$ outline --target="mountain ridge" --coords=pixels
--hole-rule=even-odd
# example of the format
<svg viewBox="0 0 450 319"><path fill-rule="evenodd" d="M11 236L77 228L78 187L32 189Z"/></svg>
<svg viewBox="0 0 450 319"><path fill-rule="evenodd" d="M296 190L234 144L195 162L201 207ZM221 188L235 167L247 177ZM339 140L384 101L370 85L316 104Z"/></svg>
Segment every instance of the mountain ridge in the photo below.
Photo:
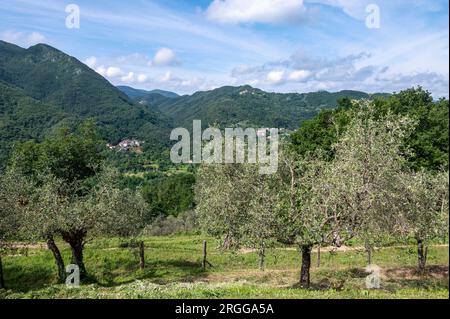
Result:
<svg viewBox="0 0 450 319"><path fill-rule="evenodd" d="M193 120L202 120L203 127L218 124L223 127L275 127L295 130L322 110L338 107L338 99L347 98L355 99L370 98L376 96L362 92L349 90L331 93L322 91L309 93L273 93L249 86L226 86L208 91L200 91L190 95L166 97L160 93L169 91L146 91L127 87L128 93L135 94L134 98L130 97L99 74L77 59L57 49L45 44L39 44L26 49L0 40L0 136L0 163L7 157L14 143L30 139L41 140L54 132L56 128L63 126L73 128L86 119L94 119L99 129L100 136L111 144L116 144L125 138L134 138L145 141L144 150L158 156L168 150L170 129L180 126L190 128Z"/></svg>
<svg viewBox="0 0 450 319"><path fill-rule="evenodd" d="M2 137L2 149L9 147L7 142L21 141L28 138L37 139L42 139L43 135L36 135L30 136L29 131L41 132L50 132L52 127L62 125L72 128L77 126L80 122L86 119L94 119L99 129L100 136L109 142L114 144L125 138L138 138L146 141L145 147L153 149L161 149L167 146L168 142L169 130L172 125L172 120L160 112L134 102L107 80L80 61L46 44L39 44L25 49L0 40L0 99L2 103L0 107L0 133ZM56 116L49 121L40 121L39 118L47 118L53 114ZM29 113L30 106L34 104L34 111ZM29 120L25 124L20 120L25 118ZM53 122L56 118L60 120L59 124ZM47 112L51 109L51 115Z"/></svg>
<svg viewBox="0 0 450 319"><path fill-rule="evenodd" d="M174 92L157 89L151 90L150 91L141 89L137 89L130 86L118 85L117 88L122 92L132 99L145 97L146 96L152 94L157 94L170 98L174 98L179 96L178 94Z"/></svg>
<svg viewBox="0 0 450 319"><path fill-rule="evenodd" d="M307 93L272 93L246 85L241 86L225 86L208 91L199 91L192 94L171 98L158 97L153 95L134 99L140 103L147 105L153 109L157 109L173 119L177 126L189 127L194 119L201 119L205 127L214 124L229 126L240 125L245 126L278 127L290 129L298 128L304 121L313 117L323 109L337 108L339 100L344 98L355 99L371 99L381 96L389 96L383 93L370 94L358 91L346 90L335 92L320 91Z"/></svg>

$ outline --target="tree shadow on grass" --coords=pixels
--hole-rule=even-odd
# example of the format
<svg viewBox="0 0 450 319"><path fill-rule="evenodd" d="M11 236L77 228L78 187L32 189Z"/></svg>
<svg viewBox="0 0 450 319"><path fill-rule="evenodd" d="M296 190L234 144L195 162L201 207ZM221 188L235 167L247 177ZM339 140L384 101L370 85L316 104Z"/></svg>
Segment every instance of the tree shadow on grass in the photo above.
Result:
<svg viewBox="0 0 450 319"><path fill-rule="evenodd" d="M5 285L7 290L11 290L15 292L21 292L23 293L41 289L47 286L52 284L56 284L56 271L43 266L23 267L17 266L19 265L4 264L4 271Z"/></svg>
<svg viewBox="0 0 450 319"><path fill-rule="evenodd" d="M132 279L116 281L117 277L111 273L107 275L103 273L100 280L97 282L99 286L106 287L114 287L130 283L139 280L149 280L154 283L163 285L172 282L194 282L206 276L207 272L202 269L200 264L197 262L182 260L169 260L165 261L161 261L147 262L144 269L140 270L137 264L127 268L133 275Z"/></svg>
<svg viewBox="0 0 450 319"><path fill-rule="evenodd" d="M444 289L449 289L448 272L449 266L432 265L427 268L426 272L422 275L418 273L416 267L400 267L384 269L381 279L381 289L386 291L393 292L402 289L421 289L425 290ZM327 270L314 273L309 289L310 290L323 291L332 289L340 292L351 281L357 281L361 283L355 285L354 289L364 289L360 284L365 285L359 280L363 280L370 274L362 268L353 268L336 271ZM295 283L291 288L300 289L302 288L299 283Z"/></svg>
<svg viewBox="0 0 450 319"><path fill-rule="evenodd" d="M449 267L440 265L431 265L425 269L427 270L422 274L418 273L417 267L402 267L389 269L385 271L386 279L385 287L389 290L395 290L401 288L433 290L431 289L448 289L449 287L448 275Z"/></svg>
<svg viewBox="0 0 450 319"><path fill-rule="evenodd" d="M186 260L168 260L164 261L159 261L147 262L144 270L140 270L138 264L134 263L126 265L125 269L99 266L95 269L92 265L87 267L88 276L81 284L95 284L101 287L114 287L131 283L140 280L149 280L154 283L161 284L166 284L170 282L194 282L206 276L208 272L203 270L200 263ZM56 266L51 268L48 264L20 265L12 263L4 263L4 273L6 289L16 293L28 293L48 287L57 284L57 279ZM116 274L119 269L121 274Z"/></svg>
<svg viewBox="0 0 450 319"><path fill-rule="evenodd" d="M346 283L351 280L357 279L361 279L366 278L369 274L364 269L360 268L349 268L351 269L335 270L337 271L327 270L319 271L313 274L313 277L309 289L313 290L322 291L333 289L334 290L339 291L343 290ZM301 288L300 283L295 283L291 288Z"/></svg>
<svg viewBox="0 0 450 319"><path fill-rule="evenodd" d="M150 277L149 272L145 272L139 279L150 279L159 278L163 279L163 272L166 271L169 278L176 281L181 282L193 282L201 278L204 278L207 274L207 272L203 270L200 263L191 261L183 260L169 260L165 261L160 261L148 263L147 262L146 266L150 271ZM164 283L164 280L160 281Z"/></svg>

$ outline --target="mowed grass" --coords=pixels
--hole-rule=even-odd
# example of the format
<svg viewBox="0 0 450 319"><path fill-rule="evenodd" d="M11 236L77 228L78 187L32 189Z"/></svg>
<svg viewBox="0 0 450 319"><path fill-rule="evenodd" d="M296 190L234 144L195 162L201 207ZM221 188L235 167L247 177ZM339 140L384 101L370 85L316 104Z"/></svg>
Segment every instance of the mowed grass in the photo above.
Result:
<svg viewBox="0 0 450 319"><path fill-rule="evenodd" d="M6 284L8 289L0 291L0 298L449 298L448 270L449 260L448 246L444 245L430 246L428 256L428 272L424 275L419 275L415 272L417 261L416 248L413 246L384 248L376 251L373 256L373 262L382 268L380 290L368 290L365 286L365 277L366 256L363 251L353 250L338 252L322 252L320 268L316 265L317 253L313 253L313 265L311 273L312 284L310 289L297 288L301 260L300 255L294 248L282 248L270 250L267 255L265 271L258 270L258 256L253 251L237 252L225 252L217 249L217 242L208 237L208 260L213 266L204 271L201 267L203 236L174 236L172 237L144 237L146 265L144 270L139 269L138 252L136 248L123 248L125 241L120 239L97 239L87 244L85 250L85 262L92 281L77 288L68 288L64 285L56 284L56 268L50 251L42 247L32 246L25 255L23 250L3 257ZM63 243L59 243L66 263L70 261L70 249Z"/></svg>

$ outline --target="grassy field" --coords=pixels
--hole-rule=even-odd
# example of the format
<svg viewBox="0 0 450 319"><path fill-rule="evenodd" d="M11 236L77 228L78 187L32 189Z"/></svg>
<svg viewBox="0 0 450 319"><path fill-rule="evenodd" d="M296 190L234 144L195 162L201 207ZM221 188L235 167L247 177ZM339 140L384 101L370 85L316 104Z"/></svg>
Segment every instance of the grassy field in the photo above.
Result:
<svg viewBox="0 0 450 319"><path fill-rule="evenodd" d="M8 290L0 290L0 298L449 298L448 272L449 258L448 245L438 245L430 247L428 261L428 273L423 276L416 275L415 269L417 260L415 246L384 248L375 252L373 262L382 268L381 290L366 290L364 278L368 275L364 270L366 262L366 255L357 249L339 252L323 252L321 256L321 267L317 267L316 262L317 254L313 254L312 285L310 289L301 289L296 286L301 262L299 253L294 249L274 249L268 253L265 271L258 270L258 257L252 250L235 253L218 251L215 247L217 243L212 239L208 240L208 259L213 266L204 271L200 267L203 237L195 236L176 236L174 237L153 237L145 238L146 254L146 268L142 272L139 268L137 249L123 247L124 240L116 239L98 239L86 245L85 262L93 283L83 285L79 288L68 288L64 285L54 284L56 279L56 269L51 253L43 245L34 245L27 249L19 249L3 258L6 283ZM70 251L63 243L59 243L67 264L69 260Z"/></svg>

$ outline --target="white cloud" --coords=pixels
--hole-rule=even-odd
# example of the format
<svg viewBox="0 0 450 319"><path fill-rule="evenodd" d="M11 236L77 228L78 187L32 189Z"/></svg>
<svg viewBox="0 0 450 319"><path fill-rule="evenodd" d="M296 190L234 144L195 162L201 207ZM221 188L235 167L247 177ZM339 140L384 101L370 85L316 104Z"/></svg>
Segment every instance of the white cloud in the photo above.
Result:
<svg viewBox="0 0 450 319"><path fill-rule="evenodd" d="M156 53L154 57L150 63L151 66L171 66L179 64L179 60L177 59L176 54L172 49L168 48L160 48Z"/></svg>
<svg viewBox="0 0 450 319"><path fill-rule="evenodd" d="M436 72L403 70L399 71L384 64L374 64L374 59L371 54L361 53L354 55L350 55L332 59L318 58L313 58L300 54L294 54L288 59L270 62L257 66L238 66L232 70L231 75L235 80L235 84L244 84L257 83L261 89L274 90L281 92L307 92L321 90L329 90L334 91L350 89L371 93L378 92L391 92L403 90L410 87L419 85L431 91L435 97L448 97L448 89L449 79L448 74L443 74Z"/></svg>
<svg viewBox="0 0 450 319"><path fill-rule="evenodd" d="M288 77L289 80L295 82L301 82L307 80L312 74L310 71L306 70L296 70L292 72L291 72Z"/></svg>
<svg viewBox="0 0 450 319"><path fill-rule="evenodd" d="M46 37L45 36L38 32L32 32L31 34L27 36L27 40L30 45L31 45L44 42L46 39Z"/></svg>
<svg viewBox="0 0 450 319"><path fill-rule="evenodd" d="M104 77L109 77L113 78L116 77L120 77L124 76L125 72L123 72L120 68L111 66L110 67L106 67L102 65L96 68L95 67L95 71Z"/></svg>
<svg viewBox="0 0 450 319"><path fill-rule="evenodd" d="M96 66L97 60L98 59L94 56L90 56L92 57L87 58L84 62L86 65L92 69Z"/></svg>
<svg viewBox="0 0 450 319"><path fill-rule="evenodd" d="M0 39L23 47L27 47L38 44L38 43L42 43L46 41L46 37L42 34L38 32L33 32L29 33L10 31L5 31L1 33L0 34Z"/></svg>
<svg viewBox="0 0 450 319"><path fill-rule="evenodd" d="M273 84L279 84L283 82L284 80L284 76L285 72L276 70L277 71L272 71L267 74L267 80Z"/></svg>
<svg viewBox="0 0 450 319"><path fill-rule="evenodd" d="M355 19L361 20L365 19L367 15L366 10L367 5L374 2L373 0L307 0L307 2L312 3L317 3L326 5L341 9L345 13L349 16Z"/></svg>
<svg viewBox="0 0 450 319"><path fill-rule="evenodd" d="M161 79L161 82L167 82L171 80L172 78L172 74L169 70L168 73L167 71Z"/></svg>
<svg viewBox="0 0 450 319"><path fill-rule="evenodd" d="M123 76L124 73L120 68L116 67L108 67L106 70L106 76L110 77L114 77Z"/></svg>
<svg viewBox="0 0 450 319"><path fill-rule="evenodd" d="M148 76L144 74L140 74L137 78L137 81L140 83L146 82L148 78Z"/></svg>
<svg viewBox="0 0 450 319"><path fill-rule="evenodd" d="M135 79L135 75L134 72L129 72L128 74L122 77L121 76L121 81L124 82L129 83L133 83Z"/></svg>
<svg viewBox="0 0 450 319"><path fill-rule="evenodd" d="M95 71L104 77L106 76L106 68L104 66L100 66L96 68Z"/></svg>
<svg viewBox="0 0 450 319"><path fill-rule="evenodd" d="M214 0L209 6L206 11L206 15L208 19L222 23L229 23L233 24L246 23L275 23L291 21L299 18L305 13L305 8L302 0L218 0Z"/></svg>

